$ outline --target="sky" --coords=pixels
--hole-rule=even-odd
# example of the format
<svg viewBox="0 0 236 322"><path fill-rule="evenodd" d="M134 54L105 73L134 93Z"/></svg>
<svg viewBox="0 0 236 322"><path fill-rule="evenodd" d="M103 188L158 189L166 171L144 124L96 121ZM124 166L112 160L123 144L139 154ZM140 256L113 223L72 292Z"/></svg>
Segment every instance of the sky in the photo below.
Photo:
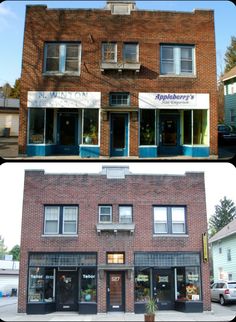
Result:
<svg viewBox="0 0 236 322"><path fill-rule="evenodd" d="M0 86L7 82L13 85L16 79L20 77L21 71L21 67L23 39L25 12L25 6L28 4L44 4L51 8L104 8L106 1L36 1L6 0L0 4L0 42L1 46L0 55ZM227 48L230 44L232 35L236 36L236 26L235 22L236 10L236 6L231 2L227 0L221 1L187 1L189 0L183 1L178 0L172 1L157 1L136 1L137 7L140 9L154 10L187 11L191 12L194 8L201 9L213 9L215 13L216 52L217 56L217 72L218 76L224 69L224 56Z"/></svg>
<svg viewBox="0 0 236 322"><path fill-rule="evenodd" d="M236 173L234 166L229 163L223 162L186 162L176 163L154 162L156 163L146 162L108 163L102 162L74 162L66 163L60 162L56 163L46 162L42 163L38 162L19 162L15 163L5 163L0 166L0 194L1 198L0 207L0 234L4 240L9 251L15 245L20 243L22 208L23 195L24 169L43 169L47 173L97 173L101 171L103 165L129 165L129 170L133 173L162 174L183 174L186 172L205 172L206 199L207 207L207 214L208 220L214 213L215 207L224 196L232 200L236 205L236 195L235 191Z"/></svg>

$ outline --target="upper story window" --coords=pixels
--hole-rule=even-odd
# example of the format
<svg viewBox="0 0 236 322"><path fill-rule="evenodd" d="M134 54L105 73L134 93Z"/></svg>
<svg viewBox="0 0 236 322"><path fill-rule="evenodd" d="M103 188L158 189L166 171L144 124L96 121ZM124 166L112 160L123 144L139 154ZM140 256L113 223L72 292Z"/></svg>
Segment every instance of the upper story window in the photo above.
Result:
<svg viewBox="0 0 236 322"><path fill-rule="evenodd" d="M103 43L102 44L102 61L106 63L117 62L117 44L114 42L105 42Z"/></svg>
<svg viewBox="0 0 236 322"><path fill-rule="evenodd" d="M99 206L99 222L102 223L111 223L112 221L112 206L108 206L102 205L103 206Z"/></svg>
<svg viewBox="0 0 236 322"><path fill-rule="evenodd" d="M58 235L56 234L72 235L77 234L78 212L78 207L76 206L47 206L45 207L44 230L44 234L49 235Z"/></svg>
<svg viewBox="0 0 236 322"><path fill-rule="evenodd" d="M130 95L129 93L125 93L113 92L115 93L110 93L110 98L109 96L110 101L110 105L113 106L130 106Z"/></svg>
<svg viewBox="0 0 236 322"><path fill-rule="evenodd" d="M194 46L190 46L184 45L186 46L170 45L161 45L161 74L164 75L193 75L195 74L194 65Z"/></svg>
<svg viewBox="0 0 236 322"><path fill-rule="evenodd" d="M185 207L169 207L157 206L159 207L154 207L154 233L157 234L185 234L186 232L186 222Z"/></svg>
<svg viewBox="0 0 236 322"><path fill-rule="evenodd" d="M76 74L76 75L80 74L81 47L81 43L45 43L45 57L44 72L50 74Z"/></svg>
<svg viewBox="0 0 236 322"><path fill-rule="evenodd" d="M138 45L137 43L124 43L123 48L123 61L126 63L137 63L139 61Z"/></svg>
<svg viewBox="0 0 236 322"><path fill-rule="evenodd" d="M123 253L107 253L107 264L124 264L125 262L125 254Z"/></svg>
<svg viewBox="0 0 236 322"><path fill-rule="evenodd" d="M132 206L119 206L119 222L122 223L132 223Z"/></svg>
<svg viewBox="0 0 236 322"><path fill-rule="evenodd" d="M231 249L227 249L227 261L231 261Z"/></svg>

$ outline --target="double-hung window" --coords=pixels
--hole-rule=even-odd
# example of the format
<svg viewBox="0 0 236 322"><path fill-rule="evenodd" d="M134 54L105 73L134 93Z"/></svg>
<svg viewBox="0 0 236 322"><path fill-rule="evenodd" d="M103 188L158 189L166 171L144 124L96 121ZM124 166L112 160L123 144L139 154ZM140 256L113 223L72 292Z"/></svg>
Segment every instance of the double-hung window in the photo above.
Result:
<svg viewBox="0 0 236 322"><path fill-rule="evenodd" d="M44 229L44 234L47 235L73 235L77 234L78 218L78 207L76 206L45 206Z"/></svg>
<svg viewBox="0 0 236 322"><path fill-rule="evenodd" d="M195 70L194 57L195 47L192 45L163 45L165 44L161 45L161 74L164 75L183 75L181 76L193 75L195 74Z"/></svg>
<svg viewBox="0 0 236 322"><path fill-rule="evenodd" d="M99 222L102 223L111 223L112 221L112 206L102 205L100 206L99 207Z"/></svg>
<svg viewBox="0 0 236 322"><path fill-rule="evenodd" d="M126 92L111 92L109 96L110 101L110 105L113 106L130 106L130 94Z"/></svg>
<svg viewBox="0 0 236 322"><path fill-rule="evenodd" d="M132 206L119 206L119 222L122 223L132 223Z"/></svg>
<svg viewBox="0 0 236 322"><path fill-rule="evenodd" d="M123 48L123 57L124 63L137 63L139 61L138 52L138 44L136 43L124 43Z"/></svg>
<svg viewBox="0 0 236 322"><path fill-rule="evenodd" d="M47 74L76 74L76 75L80 74L81 47L81 43L45 43L45 51L44 72Z"/></svg>
<svg viewBox="0 0 236 322"><path fill-rule="evenodd" d="M168 206L170 207L162 206L155 206L154 209L154 233L157 234L177 234L181 235L186 233L186 211L185 207L174 207Z"/></svg>
<svg viewBox="0 0 236 322"><path fill-rule="evenodd" d="M117 62L117 44L114 42L103 42L102 45L102 62L107 63L113 63Z"/></svg>

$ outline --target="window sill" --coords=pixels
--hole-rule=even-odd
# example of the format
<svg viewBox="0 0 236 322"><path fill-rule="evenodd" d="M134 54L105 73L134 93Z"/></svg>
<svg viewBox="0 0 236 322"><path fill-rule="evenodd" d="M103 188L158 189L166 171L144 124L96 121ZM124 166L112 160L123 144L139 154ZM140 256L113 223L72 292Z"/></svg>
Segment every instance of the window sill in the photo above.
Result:
<svg viewBox="0 0 236 322"><path fill-rule="evenodd" d="M43 237L52 237L67 238L72 238L70 237L74 238L78 237L78 234L70 234L72 235L66 234L44 234L40 236Z"/></svg>
<svg viewBox="0 0 236 322"><path fill-rule="evenodd" d="M112 232L116 234L117 232L126 231L130 232L130 234L133 234L135 229L135 224L131 223L127 224L119 223L100 223L96 225L96 229L98 234L101 234L102 231L108 231Z"/></svg>
<svg viewBox="0 0 236 322"><path fill-rule="evenodd" d="M198 77L195 75L177 75L173 74L161 75L160 73L159 78L192 78L196 79Z"/></svg>
<svg viewBox="0 0 236 322"><path fill-rule="evenodd" d="M78 73L55 73L57 72L53 73L45 72L41 74L44 76L56 76L60 77L67 76L76 76L76 77L80 76L80 73L76 72Z"/></svg>
<svg viewBox="0 0 236 322"><path fill-rule="evenodd" d="M153 234L154 239L155 238L157 238L161 237L159 238L168 237L172 237L177 238L175 237L180 238L187 238L190 236L187 234Z"/></svg>

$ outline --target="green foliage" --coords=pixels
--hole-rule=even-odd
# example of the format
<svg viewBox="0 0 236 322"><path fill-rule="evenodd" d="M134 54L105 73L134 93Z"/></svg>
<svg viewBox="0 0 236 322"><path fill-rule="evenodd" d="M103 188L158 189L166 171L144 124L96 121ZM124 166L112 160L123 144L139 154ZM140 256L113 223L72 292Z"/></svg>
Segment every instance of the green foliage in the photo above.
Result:
<svg viewBox="0 0 236 322"><path fill-rule="evenodd" d="M230 222L235 218L236 218L236 207L233 201L224 197L224 198L220 200L220 204L215 206L215 211L214 215L210 217L209 224L209 234L211 238L214 235Z"/></svg>
<svg viewBox="0 0 236 322"><path fill-rule="evenodd" d="M225 68L225 72L227 72L233 68L235 65L236 67L236 37L234 36L231 37L231 42L230 46L228 46L225 54L225 58L224 59L226 64Z"/></svg>
<svg viewBox="0 0 236 322"><path fill-rule="evenodd" d="M2 236L0 236L0 259L4 257L5 254L7 254L7 248L4 243L4 238L3 240Z"/></svg>
<svg viewBox="0 0 236 322"><path fill-rule="evenodd" d="M9 252L10 255L13 255L13 260L19 261L20 259L20 247L19 245L15 245Z"/></svg>
<svg viewBox="0 0 236 322"><path fill-rule="evenodd" d="M146 304L145 307L146 313L149 314L155 314L155 311L159 310L158 309L157 302L156 304L156 299L154 298L149 298L149 299Z"/></svg>
<svg viewBox="0 0 236 322"><path fill-rule="evenodd" d="M16 99L20 98L20 78L16 79L16 80L13 88L11 88L10 97L11 98L16 98Z"/></svg>

